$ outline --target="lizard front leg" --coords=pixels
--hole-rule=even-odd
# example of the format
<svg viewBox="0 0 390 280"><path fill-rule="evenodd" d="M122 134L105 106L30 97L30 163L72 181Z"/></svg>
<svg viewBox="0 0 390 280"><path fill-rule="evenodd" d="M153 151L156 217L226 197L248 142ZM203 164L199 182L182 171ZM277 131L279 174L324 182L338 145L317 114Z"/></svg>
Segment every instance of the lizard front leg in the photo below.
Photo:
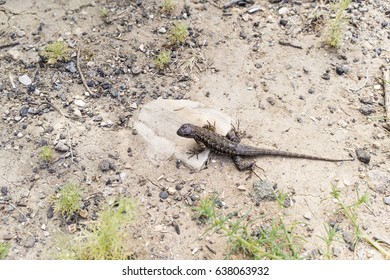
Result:
<svg viewBox="0 0 390 280"><path fill-rule="evenodd" d="M191 157L196 156L198 160L198 155L203 152L206 148L206 147L202 142L198 141L196 141L198 145L198 147L190 149L187 153L189 156L190 154L189 158L193 158Z"/></svg>

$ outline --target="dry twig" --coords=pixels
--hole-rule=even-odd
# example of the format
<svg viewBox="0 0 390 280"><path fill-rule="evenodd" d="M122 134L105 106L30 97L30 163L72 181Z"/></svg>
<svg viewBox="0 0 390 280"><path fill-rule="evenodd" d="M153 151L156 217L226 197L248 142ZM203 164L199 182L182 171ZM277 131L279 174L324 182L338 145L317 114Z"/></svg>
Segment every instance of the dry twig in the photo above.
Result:
<svg viewBox="0 0 390 280"><path fill-rule="evenodd" d="M93 94L91 90L88 86L84 76L82 72L81 73L80 60L80 48L78 48L77 53L77 69L79 73L80 77L85 88L90 95L94 95Z"/></svg>

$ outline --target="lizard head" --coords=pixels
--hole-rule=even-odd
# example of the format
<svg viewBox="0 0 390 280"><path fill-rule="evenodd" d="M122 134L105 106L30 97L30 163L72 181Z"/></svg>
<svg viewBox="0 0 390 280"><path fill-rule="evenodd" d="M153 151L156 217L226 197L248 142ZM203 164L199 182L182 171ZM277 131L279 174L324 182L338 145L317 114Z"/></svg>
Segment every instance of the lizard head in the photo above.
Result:
<svg viewBox="0 0 390 280"><path fill-rule="evenodd" d="M180 137L190 138L194 138L196 135L195 129L193 125L189 124L183 124L177 131L177 135L182 136Z"/></svg>

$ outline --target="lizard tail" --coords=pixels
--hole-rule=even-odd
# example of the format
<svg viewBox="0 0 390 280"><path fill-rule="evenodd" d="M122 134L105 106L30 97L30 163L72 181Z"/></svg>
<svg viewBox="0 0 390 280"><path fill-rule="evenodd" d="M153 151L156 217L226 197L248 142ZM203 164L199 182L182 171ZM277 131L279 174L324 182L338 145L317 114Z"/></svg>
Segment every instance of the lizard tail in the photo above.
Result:
<svg viewBox="0 0 390 280"><path fill-rule="evenodd" d="M240 150L240 155L247 156L276 156L281 157L298 158L314 160L333 162L348 161L353 161L354 159L355 158L341 159L335 159L329 158L310 155L290 152L285 151L281 151L269 149L265 149L252 147L248 146L241 146L239 150Z"/></svg>

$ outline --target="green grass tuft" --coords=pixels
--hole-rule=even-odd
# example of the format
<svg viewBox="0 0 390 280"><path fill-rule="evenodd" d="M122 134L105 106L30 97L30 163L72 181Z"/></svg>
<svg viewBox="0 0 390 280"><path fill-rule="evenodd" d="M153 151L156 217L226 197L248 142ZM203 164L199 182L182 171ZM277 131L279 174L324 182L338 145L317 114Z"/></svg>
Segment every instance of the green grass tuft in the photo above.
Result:
<svg viewBox="0 0 390 280"><path fill-rule="evenodd" d="M10 247L11 247L10 243L7 242L3 243L0 242L0 260L5 259L7 256L9 252Z"/></svg>
<svg viewBox="0 0 390 280"><path fill-rule="evenodd" d="M170 41L171 44L174 45L178 45L183 44L188 37L189 35L188 29L187 25L179 21L174 26L171 32Z"/></svg>
<svg viewBox="0 0 390 280"><path fill-rule="evenodd" d="M68 61L70 58L70 50L67 44L63 41L56 41L46 46L44 50L40 53L47 59L47 64L55 64L59 61Z"/></svg>
<svg viewBox="0 0 390 280"><path fill-rule="evenodd" d="M48 162L52 161L54 153L53 149L52 148L47 146L43 146L41 151L40 153L40 157L44 160Z"/></svg>
<svg viewBox="0 0 390 280"><path fill-rule="evenodd" d="M164 50L166 51L161 51L158 55L153 61L156 66L158 69L162 69L169 65L169 64L171 61L171 51L169 50Z"/></svg>
<svg viewBox="0 0 390 280"><path fill-rule="evenodd" d="M349 219L352 224L354 228L354 242L353 247L356 249L358 243L363 240L370 244L372 246L385 257L390 260L390 251L386 250L380 243L372 239L365 232L360 225L358 217L357 212L358 207L364 204L365 206L369 201L369 197L367 193L360 195L357 189L356 194L356 201L352 205L348 205L343 201L340 190L337 187L333 186L332 187L331 195L336 199L336 204L340 207L340 211Z"/></svg>
<svg viewBox="0 0 390 280"><path fill-rule="evenodd" d="M216 197L202 199L194 210L195 214L194 217L202 222L210 225L209 231L211 229L217 232L222 232L226 235L231 248L232 253L240 253L252 259L300 259L299 252L301 245L302 238L294 234L295 224L288 227L280 216L279 220L274 220L269 227L256 227L253 221L248 221L248 215L242 215L238 212L225 216L218 211L216 207ZM232 254L229 252L228 255Z"/></svg>
<svg viewBox="0 0 390 280"><path fill-rule="evenodd" d="M61 249L60 259L87 260L121 260L128 259L133 257L129 247L131 238L129 235L128 227L134 219L137 211L137 204L132 200L128 198L123 198L114 206L106 206L102 212L96 223L92 225L88 228L82 229L80 233L75 237L67 236L58 240L59 246Z"/></svg>
<svg viewBox="0 0 390 280"><path fill-rule="evenodd" d="M61 214L63 216L70 216L79 211L81 207L82 197L83 192L79 186L69 183L62 187L53 202L54 204L54 211L57 213Z"/></svg>
<svg viewBox="0 0 390 280"><path fill-rule="evenodd" d="M173 12L176 8L177 4L175 0L164 0L162 4L161 5L161 10L166 13L169 14L173 13Z"/></svg>
<svg viewBox="0 0 390 280"><path fill-rule="evenodd" d="M329 24L327 38L326 40L327 44L334 48L336 48L340 46L342 41L343 31L344 33L344 27L347 21L346 11L348 7L351 2L351 0L335 0L333 9L335 13L335 18L331 20Z"/></svg>

